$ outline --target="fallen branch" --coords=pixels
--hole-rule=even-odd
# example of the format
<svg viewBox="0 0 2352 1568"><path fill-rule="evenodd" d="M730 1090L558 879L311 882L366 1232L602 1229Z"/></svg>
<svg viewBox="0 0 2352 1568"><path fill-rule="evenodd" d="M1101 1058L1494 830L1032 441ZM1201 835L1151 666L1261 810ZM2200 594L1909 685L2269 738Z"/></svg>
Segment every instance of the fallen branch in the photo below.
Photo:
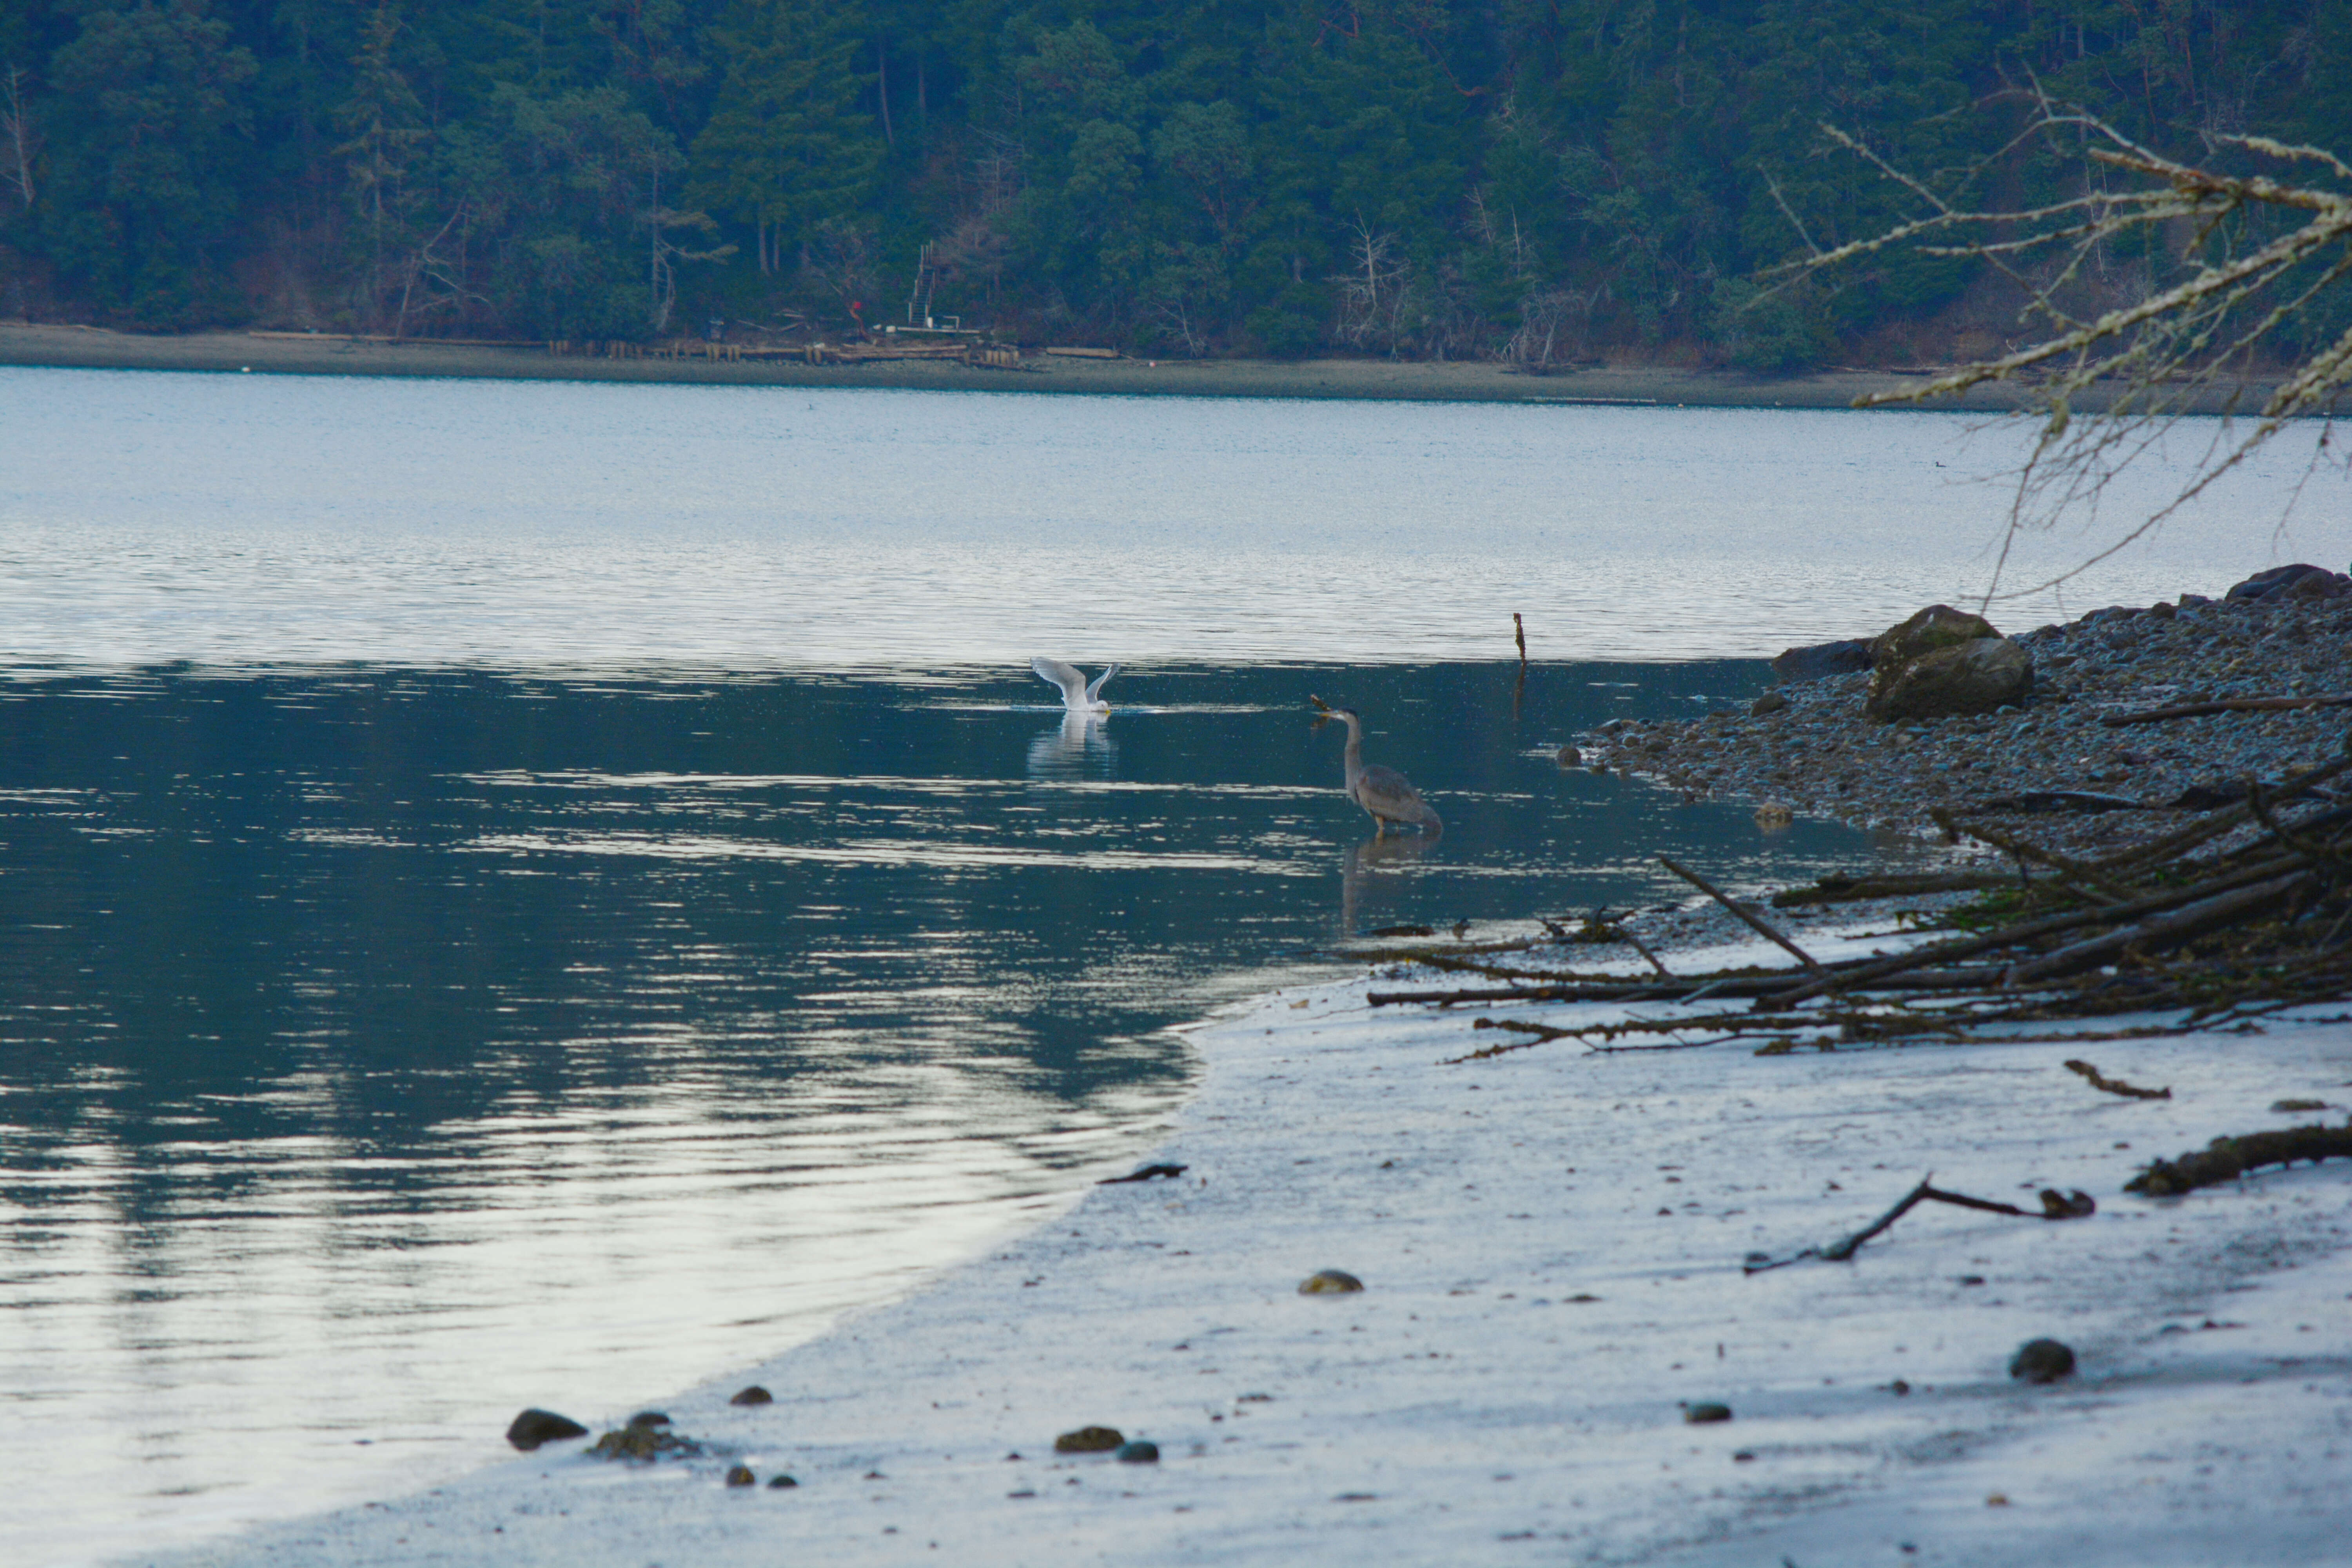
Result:
<svg viewBox="0 0 2352 1568"><path fill-rule="evenodd" d="M1699 889L1756 931L1790 953L1807 969L1817 974L1824 973L1822 965L1769 922L1730 898L1697 874L1661 853L1657 859L1671 871Z"/></svg>
<svg viewBox="0 0 2352 1568"><path fill-rule="evenodd" d="M2057 1222L2095 1214L2095 1202L2085 1193L2061 1194L2050 1188L2041 1193L2042 1212L2037 1214L2012 1205L1935 1189L1930 1175L1867 1227L1823 1247L1809 1247L1780 1259L1752 1253L1743 1264L1743 1272L1751 1275L1805 1260L1850 1261L1863 1245L1885 1231L1920 1202L1934 1201L1993 1214Z"/></svg>
<svg viewBox="0 0 2352 1568"><path fill-rule="evenodd" d="M2322 707L2352 706L2352 693L2315 697L2227 699L2179 704L2156 709L2101 716L2102 725L2116 727L2226 712L2289 710Z"/></svg>
<svg viewBox="0 0 2352 1568"><path fill-rule="evenodd" d="M2335 1128L2315 1126L2216 1139L2206 1150L2186 1152L2177 1161L2158 1160L2125 1185L2125 1191L2153 1197L2179 1195L2199 1187L2226 1184L2258 1167L2273 1164L2287 1165L2300 1159L2316 1163L2333 1157L2352 1157L2352 1126Z"/></svg>
<svg viewBox="0 0 2352 1568"><path fill-rule="evenodd" d="M2093 1064L2078 1059L2069 1059L2063 1064L2065 1068L2082 1077L2095 1089L2121 1097L2146 1100L2168 1100L2172 1097L2169 1087L2155 1089L2138 1088L2118 1079L2106 1079Z"/></svg>

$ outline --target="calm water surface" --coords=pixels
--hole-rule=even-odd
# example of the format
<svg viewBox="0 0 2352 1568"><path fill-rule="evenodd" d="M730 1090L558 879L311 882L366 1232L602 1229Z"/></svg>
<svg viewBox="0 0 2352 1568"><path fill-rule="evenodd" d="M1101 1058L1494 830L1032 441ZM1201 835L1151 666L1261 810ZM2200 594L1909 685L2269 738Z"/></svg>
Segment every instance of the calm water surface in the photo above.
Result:
<svg viewBox="0 0 2352 1568"><path fill-rule="evenodd" d="M1746 816L1557 768L1550 748L1600 718L1746 699L1766 678L1744 655L1874 624L1978 580L2000 495L1938 477L1969 459L1958 422L1897 416L1176 402L0 372L0 1535L15 1561L86 1561L426 1481L498 1454L504 1420L527 1402L604 1417L777 1350L1017 1228L1150 1142L1188 1082L1180 1027L1226 999L1314 973L1318 945L1383 924L1520 918L1667 897L1648 857L1673 847L1734 879L1794 876L1890 852L1822 825L1764 837ZM2217 586L2279 554L2344 555L2341 519L2273 540L2281 471L2238 514L2203 513L2093 584L2103 601ZM1336 788L1339 736L1309 728L1307 691L1364 709L1374 756L1405 765L1448 816L1443 838L1376 844ZM1066 726L1024 664L1037 651L1128 661L1104 724ZM1512 608L1528 613L1538 662L1521 689L1505 654Z"/></svg>

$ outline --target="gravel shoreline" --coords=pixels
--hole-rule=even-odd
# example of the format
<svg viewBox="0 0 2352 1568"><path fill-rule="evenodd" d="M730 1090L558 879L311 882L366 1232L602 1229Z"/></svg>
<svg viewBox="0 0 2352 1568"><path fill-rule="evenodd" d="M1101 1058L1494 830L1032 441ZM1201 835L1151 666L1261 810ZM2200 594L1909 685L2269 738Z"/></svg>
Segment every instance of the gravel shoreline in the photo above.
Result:
<svg viewBox="0 0 2352 1568"><path fill-rule="evenodd" d="M2346 707L2222 712L2121 726L2103 722L2107 717L2213 700L2324 697L2352 691L2352 597L2202 598L2184 595L2177 604L2098 610L2063 626L2045 626L2016 637L2032 654L2036 685L2025 703L1982 716L1882 724L1864 718L1868 671L1787 682L1746 711L1718 711L1690 720L1614 721L1578 741L1582 763L1644 777L1696 798L1756 802L1763 821L1781 811L1842 819L1856 826L1942 837L1936 809L2066 853L2109 852L2152 839L2192 821L2200 791L2210 810L2252 778L2272 783L2324 762L2347 744ZM2022 795L2075 791L2136 801L2133 809L2021 809Z"/></svg>

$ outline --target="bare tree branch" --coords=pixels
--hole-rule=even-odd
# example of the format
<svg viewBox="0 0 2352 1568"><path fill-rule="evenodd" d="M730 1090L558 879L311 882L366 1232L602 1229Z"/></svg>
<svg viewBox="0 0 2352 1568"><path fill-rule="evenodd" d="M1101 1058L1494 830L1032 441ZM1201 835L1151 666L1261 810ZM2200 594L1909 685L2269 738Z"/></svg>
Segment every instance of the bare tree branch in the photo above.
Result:
<svg viewBox="0 0 2352 1568"><path fill-rule="evenodd" d="M2096 184L2065 199L2021 208L1960 205L1837 127L1822 126L1826 136L1914 197L1927 211L1880 234L1821 252L1799 226L1810 254L1766 272L1779 289L1843 265L1895 251L1979 260L2013 282L2024 297L2023 319L2046 324L2023 347L1956 366L1916 385L1856 398L1855 406L1920 403L2000 382L2026 389L2023 413L2042 428L2018 473L2010 526L1986 600L2041 594L2128 546L2200 496L2299 418L2329 417L2352 382L2352 330L2279 370L2282 341L2352 273L2352 191L2193 165L2149 149L2093 115L2053 104L2035 85L2028 134L2073 150L2084 163L2085 184L2103 171L2130 177L2119 189ZM2003 595L2000 579L2018 534L2095 501L2117 472L2166 437L2184 417L2219 408L2224 420L2170 500L2095 554L2053 580ZM2210 144L2284 164L2313 164L2352 183L2352 164L2329 151L2253 136L2221 136ZM2158 271L2136 300L2079 302L2116 249L2147 254ZM2234 422L2266 369L2276 375L2247 425ZM1972 186L1989 165L1978 164L1954 188ZM2324 436L2312 464L2326 460Z"/></svg>

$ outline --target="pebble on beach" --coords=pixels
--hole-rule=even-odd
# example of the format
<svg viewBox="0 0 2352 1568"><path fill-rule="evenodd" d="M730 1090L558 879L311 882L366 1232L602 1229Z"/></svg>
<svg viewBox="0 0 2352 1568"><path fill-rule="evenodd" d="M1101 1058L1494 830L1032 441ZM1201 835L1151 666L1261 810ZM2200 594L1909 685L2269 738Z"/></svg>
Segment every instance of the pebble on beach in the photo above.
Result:
<svg viewBox="0 0 2352 1568"><path fill-rule="evenodd" d="M1700 1402L1688 1405L1685 1407L1684 1420L1689 1424L1706 1424L1726 1422L1732 1419L1732 1412L1727 1405L1717 1402Z"/></svg>
<svg viewBox="0 0 2352 1568"><path fill-rule="evenodd" d="M520 1413L507 1430L507 1440L517 1449L527 1452L534 1450L545 1443L588 1436L587 1428L570 1418L551 1411L531 1406Z"/></svg>
<svg viewBox="0 0 2352 1568"><path fill-rule="evenodd" d="M750 1467L736 1465L729 1469L725 1477L725 1485L730 1488L748 1488L756 1484L756 1478Z"/></svg>
<svg viewBox="0 0 2352 1568"><path fill-rule="evenodd" d="M1054 1445L1056 1453L1089 1453L1115 1451L1123 1447L1127 1439L1118 1429L1097 1426L1089 1426L1058 1435Z"/></svg>
<svg viewBox="0 0 2352 1568"><path fill-rule="evenodd" d="M1343 1270L1324 1268L1310 1276L1298 1286L1297 1293L1307 1295L1358 1292L1364 1289L1362 1282L1356 1277Z"/></svg>
<svg viewBox="0 0 2352 1568"><path fill-rule="evenodd" d="M1132 1464L1154 1464L1160 1461L1160 1450L1155 1443L1146 1440L1133 1440L1121 1445L1116 1451L1114 1457L1118 1462Z"/></svg>
<svg viewBox="0 0 2352 1568"><path fill-rule="evenodd" d="M755 1384L741 1389L731 1396L729 1402L732 1406L753 1406L769 1405L773 1402L773 1395L762 1386Z"/></svg>
<svg viewBox="0 0 2352 1568"><path fill-rule="evenodd" d="M792 1475L780 1473L770 1479L767 1483L768 1489L782 1489L796 1488L801 1484Z"/></svg>
<svg viewBox="0 0 2352 1568"><path fill-rule="evenodd" d="M2041 1338L2028 1342L2019 1349L2009 1366L2011 1377L2039 1384L2055 1383L2072 1375L2075 1369L2075 1353L2065 1344L2052 1339Z"/></svg>

